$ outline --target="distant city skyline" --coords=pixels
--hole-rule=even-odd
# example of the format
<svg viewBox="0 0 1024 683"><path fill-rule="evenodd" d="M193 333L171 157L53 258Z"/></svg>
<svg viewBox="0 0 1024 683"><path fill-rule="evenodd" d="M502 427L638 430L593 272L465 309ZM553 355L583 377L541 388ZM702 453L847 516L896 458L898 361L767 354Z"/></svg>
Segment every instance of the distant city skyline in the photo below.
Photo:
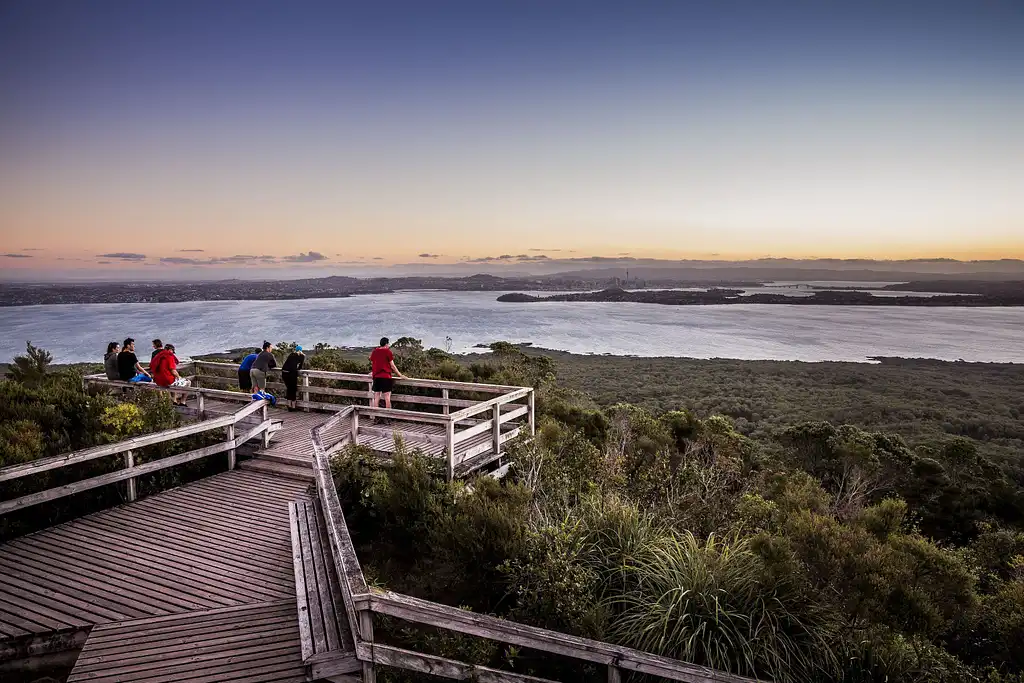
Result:
<svg viewBox="0 0 1024 683"><path fill-rule="evenodd" d="M0 262L4 275L72 272L100 278L116 273L355 272L400 264L471 264L597 256L677 259L832 258L1024 258L1024 5L1018 2L785 3L621 3L475 2L401 3L378 7L322 2L14 2L0 5Z"/></svg>

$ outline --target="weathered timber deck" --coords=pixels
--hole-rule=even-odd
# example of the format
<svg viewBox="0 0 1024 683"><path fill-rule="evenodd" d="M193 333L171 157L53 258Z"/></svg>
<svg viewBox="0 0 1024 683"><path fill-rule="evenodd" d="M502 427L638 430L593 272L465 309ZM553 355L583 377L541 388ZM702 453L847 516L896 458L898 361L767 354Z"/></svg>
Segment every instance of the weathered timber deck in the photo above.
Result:
<svg viewBox="0 0 1024 683"><path fill-rule="evenodd" d="M291 546L287 503L306 495L303 483L243 471L232 471L201 480L133 503L102 511L0 545L0 638L25 636L119 621L289 599L294 607L294 579L291 569Z"/></svg>
<svg viewBox="0 0 1024 683"><path fill-rule="evenodd" d="M93 628L67 683L138 681L148 683L211 683L225 681L237 683L295 683L307 681L299 647L299 630L295 615L295 603L293 598L286 600L104 624Z"/></svg>

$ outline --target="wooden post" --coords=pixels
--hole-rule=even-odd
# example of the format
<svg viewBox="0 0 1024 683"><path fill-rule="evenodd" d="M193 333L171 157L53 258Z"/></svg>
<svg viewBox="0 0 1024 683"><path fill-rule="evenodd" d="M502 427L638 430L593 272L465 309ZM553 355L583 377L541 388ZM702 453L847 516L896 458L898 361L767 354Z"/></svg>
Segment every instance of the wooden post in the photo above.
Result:
<svg viewBox="0 0 1024 683"><path fill-rule="evenodd" d="M501 404L495 404L492 409L492 451L495 456L500 452L500 437L501 433L500 428L500 424Z"/></svg>
<svg viewBox="0 0 1024 683"><path fill-rule="evenodd" d="M232 470L235 469L236 461L236 450L233 446L228 452L228 470ZM235 438L235 425L231 424L227 426L227 442L233 442Z"/></svg>
<svg viewBox="0 0 1024 683"><path fill-rule="evenodd" d="M308 404L310 399L310 395L308 389L310 385L309 376L303 373L302 378L302 385L304 389L302 393L302 401ZM304 407L304 412L309 412L310 408L308 406Z"/></svg>
<svg viewBox="0 0 1024 683"><path fill-rule="evenodd" d="M134 477L127 480L127 498L129 502L135 502L137 495L136 480ZM134 456L132 451L129 450L124 453L125 467L126 469L130 469L134 468Z"/></svg>
<svg viewBox="0 0 1024 683"><path fill-rule="evenodd" d="M363 642L369 644L372 650L374 640L373 625L373 613L368 609L359 612L359 630L361 638ZM375 667L373 662L362 662L363 683L376 683Z"/></svg>
<svg viewBox="0 0 1024 683"><path fill-rule="evenodd" d="M453 420L449 420L446 424L446 434L447 466L447 480L451 482L454 478L455 456L455 424Z"/></svg>
<svg viewBox="0 0 1024 683"><path fill-rule="evenodd" d="M442 398L444 402L443 405L443 414L447 415L450 414L449 393L449 388L442 388Z"/></svg>
<svg viewBox="0 0 1024 683"><path fill-rule="evenodd" d="M269 439L269 430L265 429L261 435L261 439L262 449L268 449L270 444ZM266 422L269 418L269 411L267 403L265 401L261 409L261 421Z"/></svg>
<svg viewBox="0 0 1024 683"><path fill-rule="evenodd" d="M202 391L198 391L197 393L198 415L200 420L205 419L205 395Z"/></svg>
<svg viewBox="0 0 1024 683"><path fill-rule="evenodd" d="M354 445L358 445L359 417L358 406L351 412L351 422L350 427L351 443Z"/></svg>
<svg viewBox="0 0 1024 683"><path fill-rule="evenodd" d="M528 403L529 407L528 416L528 421L530 436L535 436L536 425L535 416L535 394L532 390L528 395Z"/></svg>
<svg viewBox="0 0 1024 683"><path fill-rule="evenodd" d="M608 666L608 674L607 679L608 683L621 683L621 670L615 665L613 664Z"/></svg>

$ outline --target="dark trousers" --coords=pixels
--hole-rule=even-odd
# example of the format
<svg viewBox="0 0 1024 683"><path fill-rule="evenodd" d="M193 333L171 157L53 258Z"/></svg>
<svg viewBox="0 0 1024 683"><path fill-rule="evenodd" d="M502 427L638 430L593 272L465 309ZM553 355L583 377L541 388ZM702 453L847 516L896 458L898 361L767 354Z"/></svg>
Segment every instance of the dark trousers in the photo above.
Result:
<svg viewBox="0 0 1024 683"><path fill-rule="evenodd" d="M251 375L249 370L238 370L238 382L240 389L246 392L251 391L252 387Z"/></svg>
<svg viewBox="0 0 1024 683"><path fill-rule="evenodd" d="M298 374L295 372L287 372L283 371L281 374L283 381L286 387L286 400L291 401L297 400L297 396Z"/></svg>

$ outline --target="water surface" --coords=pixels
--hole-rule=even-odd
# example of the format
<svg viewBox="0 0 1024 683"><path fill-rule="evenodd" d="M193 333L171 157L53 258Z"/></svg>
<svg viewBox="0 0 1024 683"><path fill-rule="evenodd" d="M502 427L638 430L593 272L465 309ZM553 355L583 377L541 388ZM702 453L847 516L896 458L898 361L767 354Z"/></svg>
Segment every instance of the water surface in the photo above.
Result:
<svg viewBox="0 0 1024 683"><path fill-rule="evenodd" d="M26 339L51 351L57 362L95 361L101 357L107 342L133 336L144 351L154 336L175 344L181 357L272 341L325 342L341 346L372 346L381 335L419 337L428 346L444 347L449 336L454 351L469 351L474 345L500 340L533 342L536 346L582 353L711 358L866 361L870 356L897 356L996 362L1024 362L1024 308L963 308L771 305L673 306L649 304L580 302L498 303L496 292L438 292L408 291L385 295L303 300L61 305L0 308L0 359L6 360L23 351Z"/></svg>

